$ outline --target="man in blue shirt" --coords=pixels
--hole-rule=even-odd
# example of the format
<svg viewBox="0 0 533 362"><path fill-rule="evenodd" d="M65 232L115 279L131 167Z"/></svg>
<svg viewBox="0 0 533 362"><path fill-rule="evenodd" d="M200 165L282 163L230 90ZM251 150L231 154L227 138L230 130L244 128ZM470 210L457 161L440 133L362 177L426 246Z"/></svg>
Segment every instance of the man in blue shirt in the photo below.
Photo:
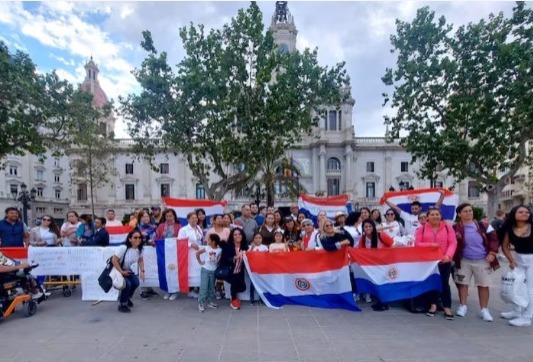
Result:
<svg viewBox="0 0 533 362"><path fill-rule="evenodd" d="M26 225L20 220L20 214L17 208L12 207L8 207L5 211L5 218L0 221L0 239L4 247L25 247L28 241L29 235Z"/></svg>

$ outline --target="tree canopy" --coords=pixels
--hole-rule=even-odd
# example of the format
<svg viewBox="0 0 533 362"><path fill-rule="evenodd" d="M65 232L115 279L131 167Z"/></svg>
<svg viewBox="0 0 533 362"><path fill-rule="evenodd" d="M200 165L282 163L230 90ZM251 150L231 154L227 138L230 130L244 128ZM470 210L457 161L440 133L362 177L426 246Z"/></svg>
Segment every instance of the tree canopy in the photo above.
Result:
<svg viewBox="0 0 533 362"><path fill-rule="evenodd" d="M184 154L192 173L204 187L209 198L220 199L230 190L242 187L261 171L273 167L261 165L265 162L271 165L282 157L287 149L294 145L318 123L318 110L326 105L335 106L347 95L340 92L340 88L349 84L343 62L331 68L319 66L317 59L317 50L296 51L288 53L279 52L270 31L265 32L261 12L254 1L248 8L239 10L238 15L220 29L206 30L203 25L191 25L179 29L186 55L174 70L169 66L166 52L157 53L150 31L143 32L142 47L148 52L148 56L134 73L142 88L142 93L121 100L121 111L128 123L129 133L136 142L136 150L150 157L156 152L168 150ZM147 141L156 138L158 142Z"/></svg>
<svg viewBox="0 0 533 362"><path fill-rule="evenodd" d="M472 178L481 185L490 186L493 191L489 192L489 214L494 211L506 180L516 172L528 159L527 142L533 138L533 29L533 12L522 2L517 2L511 17L490 14L487 19L461 26L456 29L442 17L436 18L435 13L426 7L420 9L412 22L396 21L396 34L391 36L392 52L398 55L395 67L387 69L383 78L385 85L394 87L393 95L384 94L384 105L389 104L397 114L385 116L385 123L392 126L392 135L398 137L403 129L407 134L400 142L413 156L413 160L420 159L425 163L420 176L433 177L436 165L445 168L457 179Z"/></svg>

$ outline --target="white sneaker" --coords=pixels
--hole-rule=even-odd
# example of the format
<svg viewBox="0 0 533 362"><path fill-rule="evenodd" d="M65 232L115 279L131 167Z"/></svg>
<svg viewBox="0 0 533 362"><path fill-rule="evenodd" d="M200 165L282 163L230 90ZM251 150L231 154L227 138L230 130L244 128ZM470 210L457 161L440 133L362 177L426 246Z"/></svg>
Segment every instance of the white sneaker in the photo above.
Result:
<svg viewBox="0 0 533 362"><path fill-rule="evenodd" d="M170 293L166 293L163 298L163 299L168 300L171 295Z"/></svg>
<svg viewBox="0 0 533 362"><path fill-rule="evenodd" d="M370 294L365 294L365 301L366 303L370 303L372 302L372 298L371 298Z"/></svg>
<svg viewBox="0 0 533 362"><path fill-rule="evenodd" d="M208 305L209 308L213 308L214 309L219 308L218 304L216 304L212 302L211 301Z"/></svg>
<svg viewBox="0 0 533 362"><path fill-rule="evenodd" d="M171 293L170 298L169 296L169 300L172 300L170 301L177 299L178 295L178 293Z"/></svg>
<svg viewBox="0 0 533 362"><path fill-rule="evenodd" d="M36 292L38 293L33 293L32 295L32 299L38 299L42 297L43 295L43 293L41 292Z"/></svg>
<svg viewBox="0 0 533 362"><path fill-rule="evenodd" d="M500 313L500 317L504 319L512 320L513 319L519 318L521 315L518 311L512 310L514 311L509 311Z"/></svg>
<svg viewBox="0 0 533 362"><path fill-rule="evenodd" d="M523 317L520 317L513 319L508 322L510 325L518 327L526 327L531 326L531 319L529 318Z"/></svg>
<svg viewBox="0 0 533 362"><path fill-rule="evenodd" d="M353 293L353 295L355 302L359 302L360 300L360 295L356 293Z"/></svg>
<svg viewBox="0 0 533 362"><path fill-rule="evenodd" d="M205 311L204 305L200 303L199 305L198 303L198 308L199 312L204 313L202 312L206 312Z"/></svg>
<svg viewBox="0 0 533 362"><path fill-rule="evenodd" d="M491 322L493 321L493 317L490 314L488 308L482 308L480 312L480 316L484 321Z"/></svg>
<svg viewBox="0 0 533 362"><path fill-rule="evenodd" d="M187 296L191 298L197 299L199 296L199 294L193 291L189 292Z"/></svg>
<svg viewBox="0 0 533 362"><path fill-rule="evenodd" d="M467 313L467 306L465 305L460 305L456 312L456 316L457 315L461 317L465 317Z"/></svg>

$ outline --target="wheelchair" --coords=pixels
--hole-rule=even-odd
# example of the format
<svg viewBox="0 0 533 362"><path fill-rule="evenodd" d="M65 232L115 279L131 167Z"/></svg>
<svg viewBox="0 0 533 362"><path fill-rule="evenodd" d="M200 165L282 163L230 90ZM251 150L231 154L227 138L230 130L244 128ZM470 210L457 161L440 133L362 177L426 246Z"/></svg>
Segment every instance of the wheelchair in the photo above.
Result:
<svg viewBox="0 0 533 362"><path fill-rule="evenodd" d="M16 272L0 273L0 319L8 317L14 313L17 308L21 305L25 316L30 317L36 314L37 310L37 305L47 299L47 297L42 288L34 277L29 272L38 266L37 264Z"/></svg>

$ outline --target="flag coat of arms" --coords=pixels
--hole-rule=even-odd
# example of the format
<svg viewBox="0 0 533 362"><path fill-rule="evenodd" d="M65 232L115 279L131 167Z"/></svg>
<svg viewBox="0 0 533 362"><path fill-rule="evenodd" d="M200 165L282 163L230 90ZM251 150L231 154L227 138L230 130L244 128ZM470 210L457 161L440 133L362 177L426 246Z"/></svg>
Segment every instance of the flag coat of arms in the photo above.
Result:
<svg viewBox="0 0 533 362"><path fill-rule="evenodd" d="M400 191L386 192L379 201L382 206L386 200L398 206L403 211L411 214L411 206L412 202L417 201L421 203L423 211L427 211L430 206L435 206L441 195L438 188L425 188L423 189L419 189ZM455 210L458 204L458 196L447 189L443 189L445 194L441 208L442 218L445 220L455 220L456 211Z"/></svg>
<svg viewBox="0 0 533 362"><path fill-rule="evenodd" d="M382 302L388 302L416 297L426 292L441 289L441 281L438 266L443 257L440 247L415 247L411 248L393 248L371 249L348 248L358 293L368 293L377 297Z"/></svg>
<svg viewBox="0 0 533 362"><path fill-rule="evenodd" d="M159 282L159 287L167 293L175 293L179 292L188 293L189 291L188 271L189 263L189 252L188 239L184 239L178 240L174 238L168 238L166 239L159 239L155 240L157 259L157 266Z"/></svg>
<svg viewBox="0 0 533 362"><path fill-rule="evenodd" d="M247 252L244 259L251 281L267 306L274 308L279 308L287 304L334 309L338 308L355 311L359 311L353 297L350 280L348 256L345 249L333 252L319 251L283 253L275 253Z"/></svg>
<svg viewBox="0 0 533 362"><path fill-rule="evenodd" d="M109 246L114 246L123 244L127 241L126 240L128 233L132 230L131 226L127 225L123 226L113 226L105 227L105 228L109 234Z"/></svg>
<svg viewBox="0 0 533 362"><path fill-rule="evenodd" d="M206 222L209 223L212 216L219 214L223 214L227 203L225 200L218 201L212 200L194 199L174 198L164 197L163 202L166 207L175 211L182 226L187 225L187 214L201 208L206 212Z"/></svg>

